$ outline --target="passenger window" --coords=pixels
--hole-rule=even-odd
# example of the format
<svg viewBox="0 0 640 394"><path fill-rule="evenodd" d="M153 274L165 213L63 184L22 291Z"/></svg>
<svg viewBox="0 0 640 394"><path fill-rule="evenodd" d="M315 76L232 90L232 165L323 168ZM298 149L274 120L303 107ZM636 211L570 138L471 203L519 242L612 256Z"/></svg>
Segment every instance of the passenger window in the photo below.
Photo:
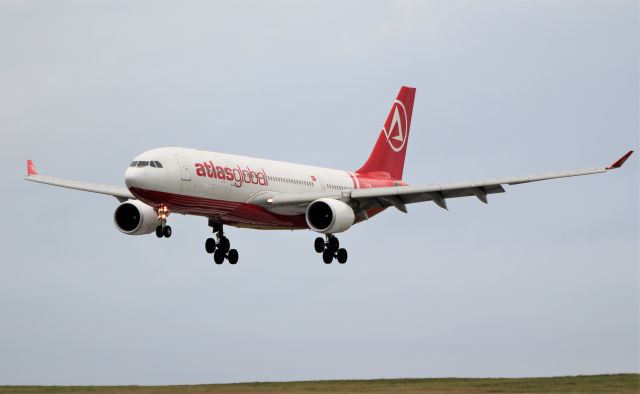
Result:
<svg viewBox="0 0 640 394"><path fill-rule="evenodd" d="M130 167L136 167L138 162L139 161L133 161L130 165Z"/></svg>
<svg viewBox="0 0 640 394"><path fill-rule="evenodd" d="M155 168L156 166L156 162L154 161L150 161L150 166Z"/></svg>
<svg viewBox="0 0 640 394"><path fill-rule="evenodd" d="M148 166L149 162L147 161L139 161L137 165L137 167L144 167Z"/></svg>
<svg viewBox="0 0 640 394"><path fill-rule="evenodd" d="M157 169L158 168L163 168L162 164L158 161L155 161Z"/></svg>

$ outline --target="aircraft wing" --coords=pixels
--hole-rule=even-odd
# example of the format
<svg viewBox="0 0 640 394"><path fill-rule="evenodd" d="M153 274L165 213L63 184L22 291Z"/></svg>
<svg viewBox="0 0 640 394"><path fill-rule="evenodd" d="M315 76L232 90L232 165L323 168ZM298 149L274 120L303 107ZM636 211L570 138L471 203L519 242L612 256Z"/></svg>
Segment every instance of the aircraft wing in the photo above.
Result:
<svg viewBox="0 0 640 394"><path fill-rule="evenodd" d="M40 175L38 174L32 161L28 159L27 164L27 176L23 179L30 181L57 186L113 196L121 202L123 202L129 199L135 199L135 198L126 187L98 184L60 178Z"/></svg>
<svg viewBox="0 0 640 394"><path fill-rule="evenodd" d="M334 191L325 193L299 194L280 193L268 196L261 196L253 202L266 208L294 207L300 210L313 201L323 197L334 198L349 202L353 202L355 206L361 209L394 207L403 212L407 212L406 204L428 201L432 201L443 209L447 209L446 199L453 198L474 196L484 203L488 202L487 195L505 192L503 185L515 185L532 182L602 173L621 167L634 151L629 151L614 163L605 167L547 173L543 174L465 182L416 186L402 186L375 188L356 189L338 192Z"/></svg>

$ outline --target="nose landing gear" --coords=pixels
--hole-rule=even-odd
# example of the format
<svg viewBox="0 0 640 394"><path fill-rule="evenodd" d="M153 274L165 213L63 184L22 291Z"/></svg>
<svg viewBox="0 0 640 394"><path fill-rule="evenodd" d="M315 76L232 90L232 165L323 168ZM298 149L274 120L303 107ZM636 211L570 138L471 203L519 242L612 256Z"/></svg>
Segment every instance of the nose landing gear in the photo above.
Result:
<svg viewBox="0 0 640 394"><path fill-rule="evenodd" d="M172 230L170 226L166 225L167 218L169 215L169 210L167 206L161 204L155 209L157 216L158 220L162 223L157 227L155 232L157 237L160 238L164 237L169 238L172 234Z"/></svg>
<svg viewBox="0 0 640 394"><path fill-rule="evenodd" d="M235 265L239 259L238 250L230 248L230 242L228 238L224 236L223 228L222 224L209 219L209 226L213 228L213 233L216 234L217 240L213 238L208 238L205 242L205 248L206 252L213 255L215 263L219 265L223 263L226 258L230 264Z"/></svg>
<svg viewBox="0 0 640 394"><path fill-rule="evenodd" d="M314 242L314 248L317 253L322 253L323 260L325 264L331 264L334 258L336 258L340 264L344 264L347 262L348 254L345 248L339 248L339 242L338 238L330 234L326 236L326 241L321 237L317 237Z"/></svg>

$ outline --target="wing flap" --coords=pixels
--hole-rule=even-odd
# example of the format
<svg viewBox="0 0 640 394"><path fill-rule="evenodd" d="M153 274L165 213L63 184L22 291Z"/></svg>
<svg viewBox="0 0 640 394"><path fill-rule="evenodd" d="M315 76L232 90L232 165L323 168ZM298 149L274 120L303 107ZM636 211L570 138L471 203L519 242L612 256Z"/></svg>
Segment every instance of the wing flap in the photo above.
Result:
<svg viewBox="0 0 640 394"><path fill-rule="evenodd" d="M355 189L339 193L327 191L325 192L301 194L277 193L261 196L253 202L268 208L295 206L300 210L313 201L322 197L334 198L352 202L360 210L376 207L384 208L393 206L406 213L406 204L431 201L442 208L447 209L446 200L450 198L469 197L474 196L484 203L488 202L487 195L506 192L502 185L513 185L555 179L603 173L620 167L634 151L630 151L608 167L600 167L567 171L561 171L542 174L464 182L418 186L402 186L375 188Z"/></svg>

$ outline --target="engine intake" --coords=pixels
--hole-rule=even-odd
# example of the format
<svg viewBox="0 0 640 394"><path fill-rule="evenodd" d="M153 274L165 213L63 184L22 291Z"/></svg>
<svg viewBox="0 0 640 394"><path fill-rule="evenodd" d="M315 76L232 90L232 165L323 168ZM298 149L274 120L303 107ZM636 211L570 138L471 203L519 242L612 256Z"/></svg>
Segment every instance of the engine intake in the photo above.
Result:
<svg viewBox="0 0 640 394"><path fill-rule="evenodd" d="M114 212L114 221L117 229L123 233L130 235L135 235L148 234L154 232L156 228L162 223L157 217L156 213L152 207L137 200L129 200L119 205Z"/></svg>
<svg viewBox="0 0 640 394"><path fill-rule="evenodd" d="M355 221L355 215L353 209L348 205L341 201L329 198L321 198L311 203L307 208L305 217L308 225L312 230L320 233L329 234L339 233L345 231L351 227Z"/></svg>

